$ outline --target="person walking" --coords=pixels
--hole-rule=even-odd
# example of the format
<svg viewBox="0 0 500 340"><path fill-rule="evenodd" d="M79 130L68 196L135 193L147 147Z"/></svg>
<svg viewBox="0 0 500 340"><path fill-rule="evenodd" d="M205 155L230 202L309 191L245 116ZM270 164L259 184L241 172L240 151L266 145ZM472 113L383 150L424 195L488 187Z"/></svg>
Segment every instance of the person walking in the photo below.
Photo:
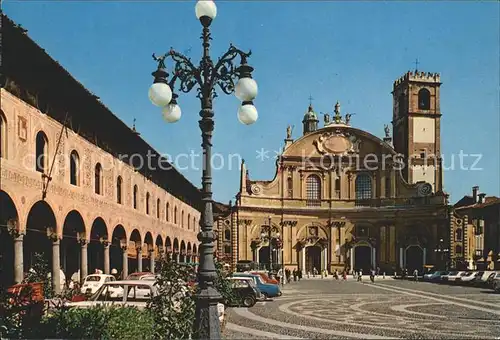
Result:
<svg viewBox="0 0 500 340"><path fill-rule="evenodd" d="M295 268L293 271L293 274L294 282L296 282L298 277L298 272Z"/></svg>
<svg viewBox="0 0 500 340"><path fill-rule="evenodd" d="M374 269L373 268L370 272L370 279L372 283L374 283L375 275L376 273Z"/></svg>
<svg viewBox="0 0 500 340"><path fill-rule="evenodd" d="M302 278L302 271L299 269L297 269L298 273L298 280L300 281Z"/></svg>
<svg viewBox="0 0 500 340"><path fill-rule="evenodd" d="M358 273L358 282L362 282L362 278L363 272L361 268Z"/></svg>
<svg viewBox="0 0 500 340"><path fill-rule="evenodd" d="M418 271L416 268L413 273L414 279L416 281L418 281Z"/></svg>

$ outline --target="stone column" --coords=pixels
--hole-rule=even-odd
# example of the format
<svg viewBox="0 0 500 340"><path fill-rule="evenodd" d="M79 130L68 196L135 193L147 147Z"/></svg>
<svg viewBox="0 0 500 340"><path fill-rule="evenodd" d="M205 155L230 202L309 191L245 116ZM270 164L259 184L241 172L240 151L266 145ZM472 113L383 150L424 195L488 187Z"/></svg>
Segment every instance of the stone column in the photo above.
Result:
<svg viewBox="0 0 500 340"><path fill-rule="evenodd" d="M60 284L60 240L58 237L54 237L52 241L53 241L52 246L52 273L51 273L54 292L55 294L59 294L60 293L62 288Z"/></svg>
<svg viewBox="0 0 500 340"><path fill-rule="evenodd" d="M16 284L22 283L24 271L23 252L23 234L19 234L18 236L14 238L14 280Z"/></svg>
<svg viewBox="0 0 500 340"><path fill-rule="evenodd" d="M106 274L110 274L110 243L106 241L106 242L103 243L104 263L104 273Z"/></svg>
<svg viewBox="0 0 500 340"><path fill-rule="evenodd" d="M399 262L399 266L402 268L404 268L404 250L401 246L400 251Z"/></svg>
<svg viewBox="0 0 500 340"><path fill-rule="evenodd" d="M122 275L122 279L125 279L128 275L128 247L126 246L122 246L121 248L123 252L122 255Z"/></svg>
<svg viewBox="0 0 500 340"><path fill-rule="evenodd" d="M374 247L371 248L372 252L371 256L372 260L372 269L376 269L377 265L376 267L376 248Z"/></svg>
<svg viewBox="0 0 500 340"><path fill-rule="evenodd" d="M426 263L426 250L427 252L426 248L423 248L423 264L425 267Z"/></svg>
<svg viewBox="0 0 500 340"><path fill-rule="evenodd" d="M142 249L141 247L137 247L137 270L138 272L142 272Z"/></svg>
<svg viewBox="0 0 500 340"><path fill-rule="evenodd" d="M152 250L149 250L150 268L150 272L153 273L155 272L154 267L155 269L155 254L154 249L150 249Z"/></svg>
<svg viewBox="0 0 500 340"><path fill-rule="evenodd" d="M355 264L354 260L354 256L355 252L354 251L354 247L351 247L349 251L350 251L350 266L351 271L355 270L354 265Z"/></svg>
<svg viewBox="0 0 500 340"><path fill-rule="evenodd" d="M80 282L84 282L83 281L88 274L88 254L87 249L88 244L86 240L80 240L81 250L81 255L80 276Z"/></svg>
<svg viewBox="0 0 500 340"><path fill-rule="evenodd" d="M302 251L302 261L301 270L303 274L303 276L305 276L307 272L305 266L306 268L306 247L303 247L301 251Z"/></svg>
<svg viewBox="0 0 500 340"><path fill-rule="evenodd" d="M328 247L325 247L324 250L324 270L327 270L328 272Z"/></svg>

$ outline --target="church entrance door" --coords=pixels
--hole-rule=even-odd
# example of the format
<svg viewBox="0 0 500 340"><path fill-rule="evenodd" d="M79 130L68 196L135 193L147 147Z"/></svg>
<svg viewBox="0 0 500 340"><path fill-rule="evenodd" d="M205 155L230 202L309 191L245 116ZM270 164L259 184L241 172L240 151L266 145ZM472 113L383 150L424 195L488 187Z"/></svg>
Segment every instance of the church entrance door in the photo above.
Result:
<svg viewBox="0 0 500 340"><path fill-rule="evenodd" d="M317 246L308 246L310 247L306 247L306 262L305 266L306 272L311 272L309 273L313 274L313 268L316 268L318 274L319 274L322 268L321 267L321 247Z"/></svg>
<svg viewBox="0 0 500 340"><path fill-rule="evenodd" d="M258 252L259 258L258 256L260 266L258 267L263 268L267 268L269 271L269 265L270 257L269 250L269 246L263 246L258 250L259 254Z"/></svg>
<svg viewBox="0 0 500 340"><path fill-rule="evenodd" d="M413 276L413 272L416 268L419 272L419 273L423 273L423 265L424 267L423 258L423 251L421 247L416 245L412 246L411 246L406 249L406 267L408 270L408 274Z"/></svg>
<svg viewBox="0 0 500 340"><path fill-rule="evenodd" d="M370 274L369 273L372 268L372 248L366 245L359 245L355 247L354 252L354 269L357 271L362 270L364 275Z"/></svg>

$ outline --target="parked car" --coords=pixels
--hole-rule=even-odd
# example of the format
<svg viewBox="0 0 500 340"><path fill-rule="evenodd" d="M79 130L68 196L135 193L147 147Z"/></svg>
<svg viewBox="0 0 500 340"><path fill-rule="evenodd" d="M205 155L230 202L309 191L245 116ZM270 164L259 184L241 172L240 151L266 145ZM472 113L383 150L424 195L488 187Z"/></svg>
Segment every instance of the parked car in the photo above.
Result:
<svg viewBox="0 0 500 340"><path fill-rule="evenodd" d="M154 276L154 274L150 272L138 272L130 274L129 274L126 279L127 280L141 280L142 277L149 276Z"/></svg>
<svg viewBox="0 0 500 340"><path fill-rule="evenodd" d="M253 278L251 277L244 277L232 276L234 277L230 277L227 279L236 280L241 280L247 282L248 282L249 285L255 289L257 296L257 300L259 301L263 301L266 299L258 287L255 283Z"/></svg>
<svg viewBox="0 0 500 340"><path fill-rule="evenodd" d="M484 271L481 276L477 277L476 278L473 282L475 286L484 287L488 286L488 281L491 277L492 280L496 273L495 271Z"/></svg>
<svg viewBox="0 0 500 340"><path fill-rule="evenodd" d="M434 271L426 274L424 274L423 279L424 281L435 282L441 281L442 276L447 274L449 272L443 271Z"/></svg>
<svg viewBox="0 0 500 340"><path fill-rule="evenodd" d="M277 297L282 295L282 293L279 287L279 285L273 284L265 283L260 275L253 274L247 273L236 273L232 275L234 276L232 277L248 277L253 278L254 282L257 286L261 292L262 294L266 299L269 298Z"/></svg>
<svg viewBox="0 0 500 340"><path fill-rule="evenodd" d="M64 306L71 308L88 308L99 305L104 306L119 305L117 306L135 307L139 309L145 309L150 298L158 295L159 291L154 281L142 280L125 280L123 281L106 282L102 286L89 300L76 302L66 302ZM224 305L218 302L218 309L219 321L222 323L224 319ZM179 301L185 296L181 291L177 297L174 296L174 299ZM122 292L119 294L112 294L118 290Z"/></svg>
<svg viewBox="0 0 500 340"><path fill-rule="evenodd" d="M257 291L250 285L248 280L241 280L237 278L230 278L231 285L233 294L235 295L239 303L246 307L252 307L256 304L257 300Z"/></svg>
<svg viewBox="0 0 500 340"><path fill-rule="evenodd" d="M458 277L459 278L462 274L465 274L465 271L453 271L448 273L447 278L448 283L454 283Z"/></svg>
<svg viewBox="0 0 500 340"><path fill-rule="evenodd" d="M279 282L275 279L270 278L267 274L267 273L260 271L252 271L249 273L253 274L260 275L264 281L264 282L272 284L279 284Z"/></svg>
<svg viewBox="0 0 500 340"><path fill-rule="evenodd" d="M476 277L480 272L476 271L469 271L471 272L466 272L465 275L461 276L457 281L464 284L472 283Z"/></svg>
<svg viewBox="0 0 500 340"><path fill-rule="evenodd" d="M495 292L500 293L500 273L496 273L492 281L492 287Z"/></svg>
<svg viewBox="0 0 500 340"><path fill-rule="evenodd" d="M113 275L103 274L92 274L85 277L82 286L80 290L82 294L93 294L100 288L101 288L104 283L116 281L115 277Z"/></svg>

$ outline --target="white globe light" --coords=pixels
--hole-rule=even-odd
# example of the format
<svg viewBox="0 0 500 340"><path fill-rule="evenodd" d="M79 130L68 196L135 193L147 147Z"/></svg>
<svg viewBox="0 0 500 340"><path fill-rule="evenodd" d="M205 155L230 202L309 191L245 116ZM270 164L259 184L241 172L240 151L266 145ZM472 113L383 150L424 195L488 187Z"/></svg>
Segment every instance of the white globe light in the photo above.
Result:
<svg viewBox="0 0 500 340"><path fill-rule="evenodd" d="M209 18L213 19L216 17L217 13L217 8L213 0L199 0L196 5L195 8L196 17L199 19L204 16L211 17Z"/></svg>
<svg viewBox="0 0 500 340"><path fill-rule="evenodd" d="M162 83L153 83L148 92L149 98L154 105L161 107L163 107L169 104L172 98L172 92L168 84Z"/></svg>
<svg viewBox="0 0 500 340"><path fill-rule="evenodd" d="M257 110L254 105L248 104L239 107L238 112L238 117L239 121L243 124L248 125L252 124L256 122L258 118L258 114Z"/></svg>
<svg viewBox="0 0 500 340"><path fill-rule="evenodd" d="M179 105L177 104L168 104L163 108L162 112L164 120L169 123L173 123L178 121L181 117L181 109Z"/></svg>
<svg viewBox="0 0 500 340"><path fill-rule="evenodd" d="M235 87L235 94L237 98L241 101L250 101L256 98L256 97L258 93L258 86L255 80L251 78L242 78L240 79L239 79Z"/></svg>

